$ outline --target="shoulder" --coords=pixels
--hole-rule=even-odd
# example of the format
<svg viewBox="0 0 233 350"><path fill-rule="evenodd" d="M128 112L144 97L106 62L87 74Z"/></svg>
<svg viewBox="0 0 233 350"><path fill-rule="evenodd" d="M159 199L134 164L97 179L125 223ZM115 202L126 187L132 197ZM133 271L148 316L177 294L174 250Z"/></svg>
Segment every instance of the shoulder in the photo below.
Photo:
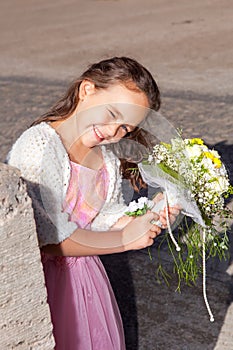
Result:
<svg viewBox="0 0 233 350"><path fill-rule="evenodd" d="M62 171L63 167L69 168L69 159L66 151L59 136L54 129L43 121L42 123L31 127L22 133L20 137L16 141L12 147L7 157L6 161L8 164L17 168L21 171L23 177L33 180L34 175L36 177L42 171L57 171L58 173Z"/></svg>
<svg viewBox="0 0 233 350"><path fill-rule="evenodd" d="M59 143L59 137L56 133L54 129L44 122L43 122L39 124L31 127L23 132L13 145L8 155L8 159L12 157L12 155L19 153L23 151L26 151L26 153L31 153L35 151L37 151L44 150L48 144L48 143L57 144Z"/></svg>
<svg viewBox="0 0 233 350"><path fill-rule="evenodd" d="M23 132L13 145L7 157L7 162L9 163L15 158L21 155L23 158L29 157L29 156L33 158L38 157L46 151L49 153L54 149L61 153L66 153L66 151L59 136L54 129L44 122L39 124L31 127Z"/></svg>

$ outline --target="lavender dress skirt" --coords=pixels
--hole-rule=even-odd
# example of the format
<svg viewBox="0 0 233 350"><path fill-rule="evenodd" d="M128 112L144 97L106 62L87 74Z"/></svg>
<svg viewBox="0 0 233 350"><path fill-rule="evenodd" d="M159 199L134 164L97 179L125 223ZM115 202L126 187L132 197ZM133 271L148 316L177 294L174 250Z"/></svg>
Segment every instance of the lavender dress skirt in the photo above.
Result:
<svg viewBox="0 0 233 350"><path fill-rule="evenodd" d="M55 350L125 350L124 333L120 313L116 302L115 297L105 270L98 256L78 257L58 257L42 253L42 259L48 296L48 301L50 308L56 345ZM80 228L88 228L90 223L97 214L103 201L106 197L106 193L108 182L107 173L105 167L97 171L82 166L75 163L71 162L71 178L64 205L64 210L69 213L70 220L76 222ZM92 194L91 199L88 199L88 193Z"/></svg>

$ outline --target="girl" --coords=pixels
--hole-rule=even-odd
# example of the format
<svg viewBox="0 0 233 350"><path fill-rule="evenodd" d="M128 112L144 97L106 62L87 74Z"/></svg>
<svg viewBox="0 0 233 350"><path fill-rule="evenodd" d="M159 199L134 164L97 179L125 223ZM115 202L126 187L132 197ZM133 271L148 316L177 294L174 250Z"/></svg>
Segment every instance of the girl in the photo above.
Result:
<svg viewBox="0 0 233 350"><path fill-rule="evenodd" d="M149 108L158 110L160 106L160 95L157 85L150 73L140 64L134 60L126 57L115 57L94 64L75 81L66 94L50 111L36 121L14 144L8 156L8 163L20 169L21 173L27 184L29 194L32 200L48 295L48 302L50 307L56 345L56 350L125 350L124 336L121 318L109 281L98 255L117 253L133 249L141 249L153 244L153 239L161 232L161 228L151 222L159 219L164 227L166 226L165 214L148 213L135 219L123 215L126 209L120 189L122 176L129 179L134 187L144 185L142 179L129 172L129 165L125 159L120 160L107 148L107 144L119 142L124 137L148 146L148 142L138 126L144 119ZM178 213L178 208L170 208L171 221Z"/></svg>

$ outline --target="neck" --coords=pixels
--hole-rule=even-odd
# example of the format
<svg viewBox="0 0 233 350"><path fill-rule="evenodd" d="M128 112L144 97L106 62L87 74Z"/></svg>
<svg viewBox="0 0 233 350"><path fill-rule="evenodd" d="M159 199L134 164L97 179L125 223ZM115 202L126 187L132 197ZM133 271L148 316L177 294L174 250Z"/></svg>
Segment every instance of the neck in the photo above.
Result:
<svg viewBox="0 0 233 350"><path fill-rule="evenodd" d="M103 160L101 148L99 147L88 148L79 143L77 143L73 145L72 146L68 151L69 156L70 160L74 162L82 165L89 168L97 170L103 167Z"/></svg>

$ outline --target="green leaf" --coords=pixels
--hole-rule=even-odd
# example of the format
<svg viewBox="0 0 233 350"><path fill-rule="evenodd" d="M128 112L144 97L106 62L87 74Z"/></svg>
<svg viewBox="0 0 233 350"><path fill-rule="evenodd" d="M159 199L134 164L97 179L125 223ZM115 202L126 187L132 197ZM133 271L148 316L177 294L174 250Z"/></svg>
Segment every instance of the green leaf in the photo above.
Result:
<svg viewBox="0 0 233 350"><path fill-rule="evenodd" d="M166 165L162 162L157 164L159 168L165 172L165 173L169 174L169 175L177 180L182 181L184 184L184 180L182 176L178 173Z"/></svg>
<svg viewBox="0 0 233 350"><path fill-rule="evenodd" d="M172 145L167 143L161 142L159 143L169 150L173 149L172 148Z"/></svg>

